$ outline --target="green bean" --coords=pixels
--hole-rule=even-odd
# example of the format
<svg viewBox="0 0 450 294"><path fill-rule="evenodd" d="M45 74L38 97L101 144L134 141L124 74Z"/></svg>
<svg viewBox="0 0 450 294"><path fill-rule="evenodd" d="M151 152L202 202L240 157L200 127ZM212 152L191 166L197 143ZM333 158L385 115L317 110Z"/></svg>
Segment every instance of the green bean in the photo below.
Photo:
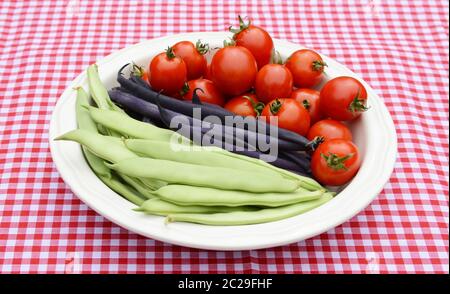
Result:
<svg viewBox="0 0 450 294"><path fill-rule="evenodd" d="M178 162L210 166L230 168L237 168L240 170L258 172L275 175L279 173L272 170L242 159L233 158L217 152L213 152L208 148L197 146L177 144L164 141L160 141L139 139L129 139L124 141L126 147L137 154L157 159L169 160Z"/></svg>
<svg viewBox="0 0 450 294"><path fill-rule="evenodd" d="M124 111L112 102L105 87L102 83L99 76L98 72L98 68L96 64L92 64L92 65L88 67L87 72L88 85L92 96L95 102L99 108L105 109L109 109L123 113L125 113ZM97 126L100 133L115 136L117 137L121 135L113 130L108 129L101 125Z"/></svg>
<svg viewBox="0 0 450 294"><path fill-rule="evenodd" d="M311 191L320 190L326 191L327 190L318 183L318 182L313 179L296 174L280 168L274 166L262 160L230 152L219 148L211 149L214 152L220 153L231 157L247 161L253 163L257 165L262 166L277 172L282 175L289 179L295 179L300 181L300 186Z"/></svg>
<svg viewBox="0 0 450 294"><path fill-rule="evenodd" d="M131 202L139 206L145 201L145 197L141 197L138 195L140 195L138 191L137 191L133 188L127 185L123 184L117 176L113 174L110 178L102 177L104 176L99 176L100 179L109 187L113 190L118 193Z"/></svg>
<svg viewBox="0 0 450 294"><path fill-rule="evenodd" d="M122 174L119 174L120 177L127 183L142 195L146 198L149 199L154 198L154 196L152 192L147 189L147 188L139 179L130 177Z"/></svg>
<svg viewBox="0 0 450 294"><path fill-rule="evenodd" d="M114 164L107 164L108 167L122 173L133 177L159 179L169 183L176 183L197 186L201 186L229 190L241 190L251 192L292 192L298 188L298 182L286 179L278 175L268 175L260 173L251 172L219 167L202 166L184 163L180 163L164 160L160 160L148 158L130 158Z"/></svg>
<svg viewBox="0 0 450 294"><path fill-rule="evenodd" d="M164 140L168 141L172 138L180 137L180 135L170 130L159 128L150 124L139 121L132 118L125 114L124 114L109 110L101 109L93 107L89 107L90 114L93 120L98 123L108 128L131 137L146 139Z"/></svg>
<svg viewBox="0 0 450 294"><path fill-rule="evenodd" d="M79 88L76 88L77 93L76 102L76 116L78 127L81 129L87 130L93 132L97 132L97 128L95 123L91 118L89 112L90 111L86 108L89 106L89 99L87 94L82 87L77 87Z"/></svg>
<svg viewBox="0 0 450 294"><path fill-rule="evenodd" d="M137 155L125 147L121 139L109 136L104 136L97 133L91 132L84 130L78 129L69 132L58 137L54 140L68 140L77 142L98 158L95 161L95 167L99 169L102 164L109 172L109 168L104 163L105 160L114 163L119 162L125 159L138 157ZM166 183L150 179L141 179L141 181L136 183L145 185L145 187L155 190L165 185Z"/></svg>
<svg viewBox="0 0 450 294"><path fill-rule="evenodd" d="M275 208L268 208L256 211L240 211L225 213L204 214L196 213L179 213L169 214L166 218L166 223L179 221L211 225L223 226L242 225L255 224L275 221L295 216L311 210L323 204L332 199L332 195L329 193L325 193L319 199Z"/></svg>
<svg viewBox="0 0 450 294"><path fill-rule="evenodd" d="M82 87L77 88L76 109L76 115L78 127L81 129L93 132L97 132L97 128L95 124L91 118L89 112L84 106L89 105L89 101L86 93ZM110 170L103 164L103 160L90 152L86 147L82 146L83 153L89 165L94 172L99 175L106 177L110 177Z"/></svg>
<svg viewBox="0 0 450 294"><path fill-rule="evenodd" d="M132 210L141 211L150 214L163 215L165 216L169 214L176 213L217 213L222 212L245 211L253 211L258 209L254 207L241 207L237 208L231 207L215 206L211 207L195 205L182 206L178 205L156 198L151 199L147 200L139 207Z"/></svg>
<svg viewBox="0 0 450 294"><path fill-rule="evenodd" d="M88 67L87 72L88 81L89 87L90 92L95 102L99 108L106 109L110 109L110 105L105 97L108 95L107 91L102 84L98 75L98 68L96 64L93 64Z"/></svg>
<svg viewBox="0 0 450 294"><path fill-rule="evenodd" d="M140 182L148 189L151 189L149 190L154 191L166 185L168 183L160 180L147 178L139 178Z"/></svg>
<svg viewBox="0 0 450 294"><path fill-rule="evenodd" d="M111 173L110 169L105 166L102 159L90 152L86 147L82 146L83 153L90 167L103 183L113 190L118 193L131 202L137 205L141 205L144 201L136 190L120 182L119 178L115 175ZM90 117L88 110L84 107L89 104L89 101L86 93L81 87L77 89L76 112L78 127L86 132L93 133L98 132L95 124Z"/></svg>
<svg viewBox="0 0 450 294"><path fill-rule="evenodd" d="M119 162L129 158L138 157L136 154L126 148L123 143L121 139L109 136L104 136L97 133L91 132L86 130L79 129L70 131L54 139L57 140L65 140L74 141L88 148L92 153L101 158L110 162Z"/></svg>
<svg viewBox="0 0 450 294"><path fill-rule="evenodd" d="M222 190L210 188L181 185L167 185L153 192L153 194L166 201L180 205L188 205L192 204L206 206L228 206L232 207L237 206L251 205L273 207L283 206L296 203L317 199L324 193L318 190L313 192L300 188L293 192L289 193L252 193L240 191Z"/></svg>
<svg viewBox="0 0 450 294"><path fill-rule="evenodd" d="M95 102L99 108L103 109L107 109L114 110L119 112L126 113L122 109L112 102L108 94L107 90L101 81L99 76L97 64L93 64L88 67L87 72L87 76L88 80L89 90Z"/></svg>
<svg viewBox="0 0 450 294"><path fill-rule="evenodd" d="M96 124L92 119L88 110L89 104L88 98L86 93L81 87L77 89L77 103L76 107L78 125L80 129L97 133L97 140L91 142L93 135L91 134L86 135L77 131L73 133L62 136L56 139L70 139L82 144L83 151L88 162L95 173L100 174L105 176L109 175L110 171L104 164L104 160L112 160L113 163L115 158L121 160L130 157L138 156L128 151L123 146L122 140L109 137L101 136L98 132ZM147 197L151 196L147 192L142 182L138 179L125 179L124 175L120 175L123 179ZM90 85L95 83L100 84L96 67L90 67L87 72L91 74L91 79L98 82L90 82ZM166 183L144 179L144 182L154 190L158 189ZM99 87L92 87L99 90L93 92L97 93L97 97L103 97L102 101L108 101L109 97L105 93L103 86ZM88 146L98 154L100 154L100 157L96 156L85 147ZM114 140L116 144L110 144Z"/></svg>

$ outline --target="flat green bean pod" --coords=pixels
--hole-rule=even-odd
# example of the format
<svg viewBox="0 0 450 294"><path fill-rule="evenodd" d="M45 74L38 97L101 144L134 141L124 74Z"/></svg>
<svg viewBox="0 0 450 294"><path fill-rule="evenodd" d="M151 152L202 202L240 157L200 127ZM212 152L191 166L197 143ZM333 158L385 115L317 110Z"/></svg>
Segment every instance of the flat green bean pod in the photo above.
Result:
<svg viewBox="0 0 450 294"><path fill-rule="evenodd" d="M95 122L107 128L129 136L136 138L160 140L168 141L175 136L175 138L181 136L178 134L170 130L159 128L150 124L139 121L132 118L125 114L114 111L92 107L89 107L90 115Z"/></svg>
<svg viewBox="0 0 450 294"><path fill-rule="evenodd" d="M253 211L259 209L252 207L238 207L240 208L217 206L205 206L193 205L183 206L177 205L157 198L154 198L144 201L141 206L132 210L144 212L149 214L162 215L166 216L166 215L174 213L216 213L223 212L246 211Z"/></svg>
<svg viewBox="0 0 450 294"><path fill-rule="evenodd" d="M89 88L91 94L95 102L99 108L105 109L109 109L123 113L125 113L124 111L112 102L105 87L102 83L100 79L98 71L98 66L95 64L93 64L88 67L87 72L87 76ZM98 129L100 133L115 136L122 136L113 130L108 129L99 124Z"/></svg>
<svg viewBox="0 0 450 294"><path fill-rule="evenodd" d="M139 178L139 181L148 189L152 191L154 191L162 187L163 186L167 185L167 182L161 181L161 180L146 178Z"/></svg>
<svg viewBox="0 0 450 294"><path fill-rule="evenodd" d="M76 113L77 123L79 128L84 130L96 133L97 129L95 122L91 118L89 112L85 107L85 106L89 105L89 100L87 95L82 87L77 88L76 109ZM89 151L86 147L82 146L83 153L89 165L94 172L99 176L110 177L110 170L103 163L104 160L98 157Z"/></svg>
<svg viewBox="0 0 450 294"><path fill-rule="evenodd" d="M276 175L280 173L268 168L239 158L233 158L221 153L211 151L211 148L198 146L186 145L177 144L165 141L161 141L140 139L128 139L124 141L127 148L132 151L138 154L157 159L169 160L178 162L194 164L238 169L240 170L258 172L268 174Z"/></svg>
<svg viewBox="0 0 450 294"><path fill-rule="evenodd" d="M126 183L132 187L147 199L150 199L155 197L150 189L147 189L147 188L139 179L130 177L125 175L119 174L120 178L122 178Z"/></svg>
<svg viewBox="0 0 450 294"><path fill-rule="evenodd" d="M220 167L203 166L148 158L130 158L114 164L107 164L108 167L122 173L133 177L158 179L170 183L176 183L197 186L209 187L227 190L239 190L253 192L291 192L296 190L300 186L297 181L286 179L279 175L269 175L258 173Z"/></svg>
<svg viewBox="0 0 450 294"><path fill-rule="evenodd" d="M127 185L121 182L119 178L115 175L113 174L110 178L102 177L104 176L99 176L100 179L109 187L114 191L118 193L131 202L139 206L145 201L145 197L141 196L140 193L130 186Z"/></svg>
<svg viewBox="0 0 450 294"><path fill-rule="evenodd" d="M107 90L101 81L100 76L99 78L98 68L97 64L93 64L88 67L87 72L87 76L88 80L89 90L95 102L99 108L104 109L109 109L117 111L122 113L126 113L122 109L112 102L110 98Z"/></svg>
<svg viewBox="0 0 450 294"><path fill-rule="evenodd" d="M311 191L320 190L326 191L327 190L318 183L318 182L311 178L302 176L280 168L274 166L264 161L259 159L253 158L243 155L230 152L219 148L214 149L210 149L214 152L220 153L226 155L230 157L241 159L267 168L277 172L287 178L291 179L295 179L300 181L300 186Z"/></svg>
<svg viewBox="0 0 450 294"><path fill-rule="evenodd" d="M110 105L105 97L105 95L109 97L107 91L103 86L98 75L98 68L96 64L93 64L88 67L87 72L87 76L88 80L89 90L95 102L99 108L105 109L109 109Z"/></svg>
<svg viewBox="0 0 450 294"><path fill-rule="evenodd" d="M198 223L201 224L222 226L245 225L270 222L284 219L304 213L313 209L331 200L333 196L329 193L325 193L319 199L275 208L268 208L255 211L240 211L225 213L206 214L194 213L181 213L169 214L166 218L166 223L179 221L184 222Z"/></svg>
<svg viewBox="0 0 450 294"><path fill-rule="evenodd" d="M151 193L166 201L181 205L193 205L191 204L206 206L228 206L232 207L250 205L258 206L277 207L316 199L320 198L323 193L322 191L307 191L301 188L293 192L287 193L253 193L241 191L223 190L204 187L199 187L183 185L167 185Z"/></svg>
<svg viewBox="0 0 450 294"><path fill-rule="evenodd" d="M63 140L74 141L88 148L92 153L101 158L110 162L119 162L129 158L138 157L136 154L126 148L121 139L114 137L101 135L97 133L85 130L79 129L75 129L77 130L70 131L54 139L57 140Z"/></svg>

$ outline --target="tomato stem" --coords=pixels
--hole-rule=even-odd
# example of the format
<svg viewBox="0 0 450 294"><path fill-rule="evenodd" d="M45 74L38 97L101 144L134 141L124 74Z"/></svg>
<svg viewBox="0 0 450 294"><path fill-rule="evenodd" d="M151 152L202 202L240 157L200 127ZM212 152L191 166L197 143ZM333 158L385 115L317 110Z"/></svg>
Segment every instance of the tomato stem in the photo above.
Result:
<svg viewBox="0 0 450 294"><path fill-rule="evenodd" d="M205 55L210 49L209 44L207 43L201 43L201 42L200 38L196 43L196 49L201 55Z"/></svg>
<svg viewBox="0 0 450 294"><path fill-rule="evenodd" d="M347 170L349 169L345 166L344 162L353 156L354 154L352 153L345 156L340 157L333 153L329 152L328 155L321 153L321 157L325 159L328 167L329 167L336 171L341 170Z"/></svg>
<svg viewBox="0 0 450 294"><path fill-rule="evenodd" d="M282 106L282 102L278 99L276 99L270 106L270 112L273 114L277 114L279 110L280 110Z"/></svg>
<svg viewBox="0 0 450 294"><path fill-rule="evenodd" d="M360 99L360 91L358 88L358 91L355 97L349 106L349 110L354 113L357 112L363 112L368 110L370 108L365 105L366 101L365 99Z"/></svg>
<svg viewBox="0 0 450 294"><path fill-rule="evenodd" d="M236 45L235 41L231 39L229 41L225 40L223 42L223 47L234 46Z"/></svg>
<svg viewBox="0 0 450 294"><path fill-rule="evenodd" d="M251 20L249 20L246 24L243 19L240 15L238 15L239 23L239 28L235 29L234 30L232 26L229 27L229 31L233 33L233 39L235 39L237 35L238 34L248 28L251 24Z"/></svg>
<svg viewBox="0 0 450 294"><path fill-rule="evenodd" d="M316 60L312 62L312 67L314 71L324 71L324 67L327 66L328 66L324 61L320 60Z"/></svg>
<svg viewBox="0 0 450 294"><path fill-rule="evenodd" d="M176 57L176 56L173 51L173 48L172 47L168 47L166 50L166 56L170 59L172 59Z"/></svg>
<svg viewBox="0 0 450 294"><path fill-rule="evenodd" d="M308 100L304 99L302 102L303 105L306 110L309 110L311 106L310 102Z"/></svg>
<svg viewBox="0 0 450 294"><path fill-rule="evenodd" d="M190 88L187 82L185 82L182 88L179 93L182 97L183 96L190 90Z"/></svg>
<svg viewBox="0 0 450 294"><path fill-rule="evenodd" d="M143 68L138 65L136 65L133 61L132 65L132 69L131 74L138 77L142 77L144 75L145 71Z"/></svg>
<svg viewBox="0 0 450 294"><path fill-rule="evenodd" d="M260 116L265 106L263 102L254 103L256 102L249 96L244 96L242 97L246 99L251 102L252 107L258 116Z"/></svg>

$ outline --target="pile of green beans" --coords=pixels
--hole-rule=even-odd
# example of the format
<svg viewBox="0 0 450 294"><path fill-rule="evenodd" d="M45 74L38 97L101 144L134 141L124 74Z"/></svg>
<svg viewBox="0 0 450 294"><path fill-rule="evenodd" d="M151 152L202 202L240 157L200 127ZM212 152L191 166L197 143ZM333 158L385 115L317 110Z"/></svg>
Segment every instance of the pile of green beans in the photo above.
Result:
<svg viewBox="0 0 450 294"><path fill-rule="evenodd" d="M96 64L89 66L87 73L88 81L92 102L81 87L77 88L76 113L78 128L54 139L80 143L87 162L93 171L104 184L137 206L134 211L148 214L166 216L166 222L180 221L211 225L245 225L275 221L301 214L321 205L334 196L315 181L275 167L260 160L232 153L216 147L201 147L187 141L175 132L138 121L130 117L110 100L107 90L101 82Z"/></svg>
<svg viewBox="0 0 450 294"><path fill-rule="evenodd" d="M137 205L140 205L144 203L145 199L137 190L121 182L119 176L115 174L108 168L104 164L104 160L93 153L85 146L82 146L83 153L90 167L103 183L118 193L131 202ZM89 113L85 107L89 102L86 92L81 88L77 88L76 109L76 115L79 131L85 131L89 134L98 134L98 130L96 125L89 115Z"/></svg>

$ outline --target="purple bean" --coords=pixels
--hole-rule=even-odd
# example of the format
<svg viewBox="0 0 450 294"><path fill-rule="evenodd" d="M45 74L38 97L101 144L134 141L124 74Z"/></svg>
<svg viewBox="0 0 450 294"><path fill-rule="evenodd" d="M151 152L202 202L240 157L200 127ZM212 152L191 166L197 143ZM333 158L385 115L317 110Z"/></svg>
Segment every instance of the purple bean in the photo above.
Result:
<svg viewBox="0 0 450 294"><path fill-rule="evenodd" d="M281 158L283 158L294 163L295 164L299 166L305 171L309 173L310 173L311 169L310 164L311 157L307 154L303 153L288 151L284 151L280 153Z"/></svg>
<svg viewBox="0 0 450 294"><path fill-rule="evenodd" d="M201 114L203 118L210 115L214 115L218 117L224 122L226 116L235 116L233 113L223 108L213 105L205 103L201 104L194 104L190 102L178 100L162 94L160 96L160 102L163 107L189 116L193 116L193 108L199 108L202 110ZM137 96L150 102L155 103L155 100L158 93L148 88L142 86L126 78L122 74L122 70L128 65L126 65L119 70L117 78L118 81L122 87L126 88ZM278 128L278 134L280 138L303 146L303 149L307 148L314 149L316 144L307 140L306 138L294 132L282 128ZM260 120L250 119L248 125L252 128L256 129L260 126L265 134L269 134L275 130L276 126L269 125Z"/></svg>

